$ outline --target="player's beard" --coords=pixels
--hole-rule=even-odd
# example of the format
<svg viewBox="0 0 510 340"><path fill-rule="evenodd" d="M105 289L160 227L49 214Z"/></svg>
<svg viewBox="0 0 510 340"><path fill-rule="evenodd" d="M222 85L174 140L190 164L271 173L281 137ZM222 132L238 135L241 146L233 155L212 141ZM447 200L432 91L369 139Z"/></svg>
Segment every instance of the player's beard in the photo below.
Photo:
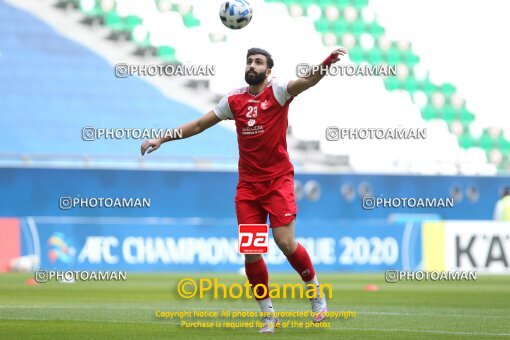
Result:
<svg viewBox="0 0 510 340"><path fill-rule="evenodd" d="M256 73L255 71L250 71L252 70L245 72L245 81L250 85L258 85L262 83L265 79L266 78L265 71L260 73Z"/></svg>

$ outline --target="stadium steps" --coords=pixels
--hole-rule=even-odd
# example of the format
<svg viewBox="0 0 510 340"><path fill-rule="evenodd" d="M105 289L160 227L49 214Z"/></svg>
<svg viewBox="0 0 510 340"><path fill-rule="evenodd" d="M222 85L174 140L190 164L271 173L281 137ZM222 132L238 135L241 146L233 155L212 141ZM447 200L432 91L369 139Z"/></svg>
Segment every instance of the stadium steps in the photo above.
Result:
<svg viewBox="0 0 510 340"><path fill-rule="evenodd" d="M24 7L20 10L4 2L0 2L0 40L1 63L0 72L0 112L0 123L4 132L0 138L0 153L7 153L64 156L74 153L83 157L101 157L113 155L108 161L111 166L117 166L116 156L138 164L140 140L84 142L81 137L82 128L86 126L122 128L164 128L175 127L201 116L204 112L203 107L210 109L207 92L197 98L197 92L185 88L183 79L142 79L135 77L123 79L115 78L112 64L121 61L131 64L140 64L140 59L125 53L124 45L99 38L106 32L99 30L91 31L79 23L74 15L62 15L62 11L37 1L14 5ZM238 154L235 142L235 134L225 128L215 128L200 136L170 145L152 159L167 155L166 160L202 158L214 166L214 158L227 159L228 166L236 167ZM33 17L33 14L52 23L53 28ZM71 32L77 43L65 37Z"/></svg>
<svg viewBox="0 0 510 340"><path fill-rule="evenodd" d="M173 25L181 25L187 28L192 28L198 26L201 22L193 15L193 7L189 3L176 1L162 0L138 1L140 2L117 0L104 1L98 0L60 0L59 5L65 7L72 7L80 10L87 19L94 20L103 24L111 30L112 37L116 39L123 37L133 42L141 51L145 51L150 53L154 50L156 55L165 63L174 64L179 63L175 50L175 46L161 41L157 38L161 32L152 23L154 20L159 19L163 16L168 20L168 13L178 14L168 22L169 26L173 20Z"/></svg>

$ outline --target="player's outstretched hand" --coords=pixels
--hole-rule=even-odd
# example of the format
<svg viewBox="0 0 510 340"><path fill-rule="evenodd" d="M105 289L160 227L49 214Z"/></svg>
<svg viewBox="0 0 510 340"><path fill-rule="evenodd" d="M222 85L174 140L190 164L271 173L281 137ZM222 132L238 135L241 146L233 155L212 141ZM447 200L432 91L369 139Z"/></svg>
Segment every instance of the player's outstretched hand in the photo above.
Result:
<svg viewBox="0 0 510 340"><path fill-rule="evenodd" d="M141 146L141 153L142 157L146 151L148 155L149 154L159 148L161 144L161 140L157 139L148 139L150 140L146 140Z"/></svg>
<svg viewBox="0 0 510 340"><path fill-rule="evenodd" d="M323 61L322 65L330 66L330 65L339 61L341 57L343 57L346 53L347 55L347 51L345 48L341 47L340 47L331 52L331 54Z"/></svg>
<svg viewBox="0 0 510 340"><path fill-rule="evenodd" d="M347 49L343 48L344 47L340 47L336 49L331 53L331 58L332 58L331 62L334 63L338 62L341 58L342 57L347 54Z"/></svg>

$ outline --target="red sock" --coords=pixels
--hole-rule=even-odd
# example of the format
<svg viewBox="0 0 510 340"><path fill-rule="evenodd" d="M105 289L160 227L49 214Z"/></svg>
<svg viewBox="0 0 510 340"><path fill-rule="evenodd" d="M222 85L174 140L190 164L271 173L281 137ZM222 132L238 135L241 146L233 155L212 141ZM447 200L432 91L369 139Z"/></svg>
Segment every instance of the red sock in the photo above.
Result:
<svg viewBox="0 0 510 340"><path fill-rule="evenodd" d="M315 273L313 265L307 251L299 242L297 248L293 254L287 256L287 258L292 267L296 270L301 277L304 282L309 281L313 279L315 275Z"/></svg>
<svg viewBox="0 0 510 340"><path fill-rule="evenodd" d="M266 265L263 258L255 262L251 263L245 263L245 271L248 278L250 284L254 287L259 284L263 284L266 288L265 293L263 287L257 287L257 294L260 298L254 296L256 300L261 300L267 298L269 294L268 281L268 273Z"/></svg>

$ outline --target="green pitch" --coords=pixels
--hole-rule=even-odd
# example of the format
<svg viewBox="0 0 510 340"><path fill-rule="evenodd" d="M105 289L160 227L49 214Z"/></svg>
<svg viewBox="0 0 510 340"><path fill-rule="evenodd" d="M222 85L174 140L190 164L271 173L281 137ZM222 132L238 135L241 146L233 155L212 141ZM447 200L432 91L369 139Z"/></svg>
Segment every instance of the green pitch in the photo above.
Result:
<svg viewBox="0 0 510 340"><path fill-rule="evenodd" d="M65 283L51 282L32 286L24 284L29 274L0 274L0 339L46 339L71 338L75 339L112 338L150 339L165 338L201 339L205 338L238 339L261 338L256 329L198 328L181 328L179 319L162 319L155 316L156 311L259 311L256 302L244 299L228 300L207 298L186 300L178 296L176 290L178 281L184 277L203 278L217 277L223 284L244 283L245 277L234 274L129 274L125 282L87 282ZM333 298L328 301L329 311L353 311L357 312L356 318L329 320L331 327L322 329L280 328L274 336L279 338L330 339L400 338L405 339L510 337L510 276L478 276L477 282L414 282L386 283L382 274L321 274L319 279L333 287ZM310 306L309 301L296 299L272 300L276 311L307 311ZM282 274L272 274L270 283L299 283L298 275ZM364 291L363 286L373 283L379 287L379 291ZM221 322L228 318L201 319L185 318L189 320ZM307 319L291 319L306 323ZM256 319L242 319L246 322Z"/></svg>

